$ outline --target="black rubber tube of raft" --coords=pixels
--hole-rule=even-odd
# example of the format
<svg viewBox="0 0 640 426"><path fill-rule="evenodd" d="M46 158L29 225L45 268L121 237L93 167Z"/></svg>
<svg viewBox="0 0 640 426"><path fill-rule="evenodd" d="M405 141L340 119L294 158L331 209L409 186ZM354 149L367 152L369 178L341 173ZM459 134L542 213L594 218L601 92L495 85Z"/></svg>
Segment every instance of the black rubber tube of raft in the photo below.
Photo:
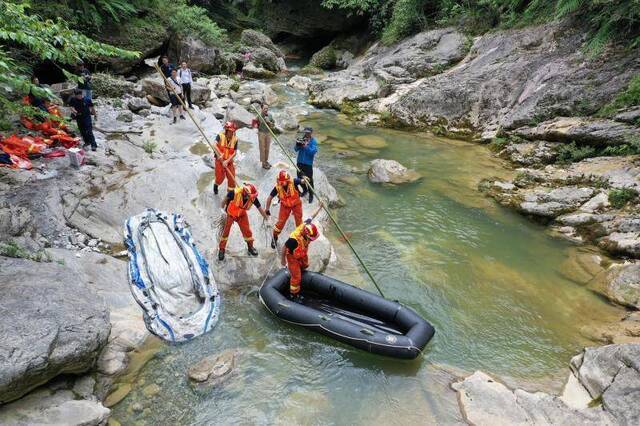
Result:
<svg viewBox="0 0 640 426"><path fill-rule="evenodd" d="M305 298L303 304L292 302L285 295L289 293L289 274L286 269L282 269L260 287L259 295L262 302L269 311L284 321L310 329L371 353L397 358L412 359L420 355L426 345L435 333L434 327L414 311L398 302L389 300L319 273L305 271L302 276L302 286Z"/></svg>

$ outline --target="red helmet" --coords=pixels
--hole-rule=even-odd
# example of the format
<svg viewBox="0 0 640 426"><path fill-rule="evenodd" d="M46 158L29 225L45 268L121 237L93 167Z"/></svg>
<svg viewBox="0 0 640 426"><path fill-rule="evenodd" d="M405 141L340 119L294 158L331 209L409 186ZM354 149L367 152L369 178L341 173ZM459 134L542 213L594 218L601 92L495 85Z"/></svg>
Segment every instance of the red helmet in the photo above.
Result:
<svg viewBox="0 0 640 426"><path fill-rule="evenodd" d="M244 183L243 186L243 190L244 194L245 194L252 198L256 198L258 196L258 192L256 186L250 183Z"/></svg>
<svg viewBox="0 0 640 426"><path fill-rule="evenodd" d="M287 182L291 179L291 178L290 174L285 170L280 170L278 174L277 181L282 183Z"/></svg>
<svg viewBox="0 0 640 426"><path fill-rule="evenodd" d="M303 233L308 239L312 241L316 240L319 236L319 232L315 224L311 223L304 225L303 232Z"/></svg>
<svg viewBox="0 0 640 426"><path fill-rule="evenodd" d="M237 125L232 121L227 121L224 125L224 129L227 130L234 132L237 130Z"/></svg>

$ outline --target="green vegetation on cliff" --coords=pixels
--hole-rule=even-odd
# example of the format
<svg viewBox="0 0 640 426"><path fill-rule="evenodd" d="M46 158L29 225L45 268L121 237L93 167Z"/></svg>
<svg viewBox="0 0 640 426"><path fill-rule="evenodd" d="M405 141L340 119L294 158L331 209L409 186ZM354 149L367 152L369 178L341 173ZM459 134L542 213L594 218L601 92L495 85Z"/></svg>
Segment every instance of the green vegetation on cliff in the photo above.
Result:
<svg viewBox="0 0 640 426"><path fill-rule="evenodd" d="M640 105L640 75L636 75L630 82L627 89L618 94L614 100L601 109L598 115L605 116L612 116L620 109Z"/></svg>
<svg viewBox="0 0 640 426"><path fill-rule="evenodd" d="M40 16L27 14L28 7L23 4L4 2L0 11L0 115L4 121L11 113L34 114L34 108L28 108L16 101L18 97L25 95L32 91L38 96L49 97L49 92L32 84L29 76L30 70L28 64L34 61L50 61L58 65L74 65L86 58L107 57L135 57L136 53L97 42L86 36L69 28L62 20L55 21L42 19ZM71 73L61 68L68 78L75 78Z"/></svg>
<svg viewBox="0 0 640 426"><path fill-rule="evenodd" d="M490 0L323 0L324 7L341 9L347 12L368 16L373 30L382 35L382 40L388 43L396 41L430 24L437 25L459 25L471 32L482 32L498 27L504 28L549 21L569 17L573 17L589 26L591 36L587 46L592 52L598 52L609 42L618 42L634 47L640 45L640 0Z"/></svg>

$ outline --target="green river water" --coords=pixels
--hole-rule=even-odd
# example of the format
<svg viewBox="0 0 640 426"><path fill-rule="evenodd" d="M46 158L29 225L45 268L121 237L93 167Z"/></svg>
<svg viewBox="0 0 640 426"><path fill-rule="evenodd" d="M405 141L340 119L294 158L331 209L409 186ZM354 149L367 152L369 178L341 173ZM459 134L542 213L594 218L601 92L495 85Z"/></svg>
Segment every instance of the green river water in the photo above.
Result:
<svg viewBox="0 0 640 426"><path fill-rule="evenodd" d="M342 345L328 338L286 325L267 313L249 289L225 293L222 319L214 331L186 345L175 347L163 346L131 382L131 393L113 408L113 418L124 424L448 424L461 421L454 393L449 389L451 374L467 374L479 369L515 383L544 384L556 389L567 374L568 360L584 346L592 344L584 330L614 319L620 311L569 279L576 271L571 259L586 251L546 235L543 228L501 207L476 191L481 178L511 173L484 147L464 142L441 139L429 135L353 126L333 112L315 112L304 121L318 130L321 151L318 161L347 204L335 213L388 296L409 305L436 326L436 334L422 358L411 362L385 359ZM229 348L238 352L234 373L223 385L199 390L188 383L185 370L204 356L218 353ZM370 184L365 174L351 172L365 169L369 160L382 157L397 160L424 175L420 182L399 187ZM327 273L376 291L356 267L344 244L334 235L339 261ZM347 150L356 157L338 160L335 153Z"/></svg>

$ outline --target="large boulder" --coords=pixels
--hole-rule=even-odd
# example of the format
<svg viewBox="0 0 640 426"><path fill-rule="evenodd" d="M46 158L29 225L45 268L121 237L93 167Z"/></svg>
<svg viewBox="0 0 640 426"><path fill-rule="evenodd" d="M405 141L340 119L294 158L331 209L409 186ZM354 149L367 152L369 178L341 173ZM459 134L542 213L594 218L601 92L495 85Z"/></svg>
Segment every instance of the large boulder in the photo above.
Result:
<svg viewBox="0 0 640 426"><path fill-rule="evenodd" d="M335 48L331 45L329 45L324 47L320 50L313 54L309 62L309 66L315 67L326 70L330 70L336 67L337 60L337 56Z"/></svg>
<svg viewBox="0 0 640 426"><path fill-rule="evenodd" d="M37 263L25 260L0 257L0 281L2 285L2 298L3 314L0 319L0 404L20 397L32 389L63 373L83 373L94 365L102 348L106 343L110 332L109 313L102 299L89 289L86 282L80 280L73 270L57 263Z"/></svg>
<svg viewBox="0 0 640 426"><path fill-rule="evenodd" d="M575 117L571 118L558 117L531 127L523 127L514 131L515 135L528 139L561 142L575 142L581 144L585 144L602 146L628 144L637 139L640 132L638 128L631 125L611 120L603 119L579 118Z"/></svg>
<svg viewBox="0 0 640 426"><path fill-rule="evenodd" d="M376 98L381 87L376 78L362 78L351 74L347 71L339 71L324 79L312 83L308 86L310 94L309 103L316 106L323 107L327 107L339 109L343 102L358 102L370 100Z"/></svg>
<svg viewBox="0 0 640 426"><path fill-rule="evenodd" d="M571 359L571 367L578 379L594 400L601 398L604 409L614 417L616 424L638 424L640 420L640 404L637 403L640 397L640 344L623 344L619 345L610 345L593 348L587 348L580 354Z"/></svg>
<svg viewBox="0 0 640 426"><path fill-rule="evenodd" d="M551 218L556 217L568 212L574 211L593 196L594 192L593 188L583 187L566 186L550 190L543 188L528 191L522 194L523 200L517 207L522 213L530 215Z"/></svg>
<svg viewBox="0 0 640 426"><path fill-rule="evenodd" d="M77 399L83 396L71 390L41 388L21 399L6 405L0 408L0 424L7 426L38 425L42 426L49 425L64 425L93 426L104 425L109 417L111 411L95 399Z"/></svg>
<svg viewBox="0 0 640 426"><path fill-rule="evenodd" d="M255 48L262 47L266 48L272 52L278 57L284 57L284 54L282 52L273 42L268 36L256 30L250 29L246 29L242 31L240 39L240 43L245 46Z"/></svg>
<svg viewBox="0 0 640 426"><path fill-rule="evenodd" d="M287 83L288 86L298 90L305 91L307 91L309 86L312 82L311 78L299 75L294 75Z"/></svg>
<svg viewBox="0 0 640 426"><path fill-rule="evenodd" d="M387 183L398 184L414 182L420 179L422 177L415 170L406 168L401 164L394 160L376 159L371 162L368 172L369 181L376 183Z"/></svg>
<svg viewBox="0 0 640 426"><path fill-rule="evenodd" d="M249 81L241 83L237 92L231 93L231 97L233 100L241 105L246 106L256 102L263 103L270 105L274 105L278 103L278 97L277 95L270 86L262 82L256 81Z"/></svg>
<svg viewBox="0 0 640 426"><path fill-rule="evenodd" d="M251 127L252 123L256 116L250 112L245 108L238 104L232 103L228 105L226 110L225 121L232 121L236 123L239 128L247 127Z"/></svg>
<svg viewBox="0 0 640 426"><path fill-rule="evenodd" d="M451 385L459 393L459 401L461 409L470 424L481 425L522 425L526 424L539 425L551 425L555 424L570 425L611 425L615 424L614 418L600 407L576 409L569 406L559 398L542 392L532 393L520 389L512 390L495 379L480 371L476 372L462 381Z"/></svg>
<svg viewBox="0 0 640 426"><path fill-rule="evenodd" d="M192 70L199 71L208 74L228 74L235 71L235 61L231 56L226 54L218 47L208 45L201 40L193 37L172 37L170 44L168 54L171 58L176 58L177 63L185 61Z"/></svg>
<svg viewBox="0 0 640 426"><path fill-rule="evenodd" d="M128 94L132 94L135 89L135 85L121 77L110 75L112 74L100 73L93 73L91 82L94 96L98 97L115 98L120 98Z"/></svg>
<svg viewBox="0 0 640 426"><path fill-rule="evenodd" d="M636 263L630 263L622 265L614 265L605 273L601 280L597 280L599 284L596 289L603 293L607 297L614 302L640 310L640 264Z"/></svg>
<svg viewBox="0 0 640 426"><path fill-rule="evenodd" d="M275 72L269 70L261 66L257 66L251 62L248 62L243 68L243 77L257 79L268 79L273 78L276 76Z"/></svg>
<svg viewBox="0 0 640 426"><path fill-rule="evenodd" d="M633 53L620 50L595 58L586 57L582 48L586 35L567 22L488 33L475 41L468 56L460 64L444 73L423 79L392 101L387 110L397 123L416 127L435 126L470 129L477 131L494 128L512 129L559 115L571 116L592 114L607 103L619 92L627 86L632 77L640 72L640 64Z"/></svg>
<svg viewBox="0 0 640 426"><path fill-rule="evenodd" d="M365 54L363 58L354 63L351 69L363 69L366 75L373 75L387 83L395 84L411 82L423 77L438 74L448 67L464 59L469 49L469 42L466 36L453 28L446 28L422 32L391 46L384 46L379 43L374 44Z"/></svg>
<svg viewBox="0 0 640 426"><path fill-rule="evenodd" d="M156 99L166 104L169 104L169 98L163 80L159 77L149 77L141 80L143 90L147 96L151 96ZM191 95L193 103L198 105L202 105L210 99L211 95L211 89L208 87L195 82L192 85L192 90Z"/></svg>
<svg viewBox="0 0 640 426"><path fill-rule="evenodd" d="M270 50L264 47L258 47L250 50L249 54L249 63L275 73L279 72L283 69L282 67L282 63L277 55Z"/></svg>

